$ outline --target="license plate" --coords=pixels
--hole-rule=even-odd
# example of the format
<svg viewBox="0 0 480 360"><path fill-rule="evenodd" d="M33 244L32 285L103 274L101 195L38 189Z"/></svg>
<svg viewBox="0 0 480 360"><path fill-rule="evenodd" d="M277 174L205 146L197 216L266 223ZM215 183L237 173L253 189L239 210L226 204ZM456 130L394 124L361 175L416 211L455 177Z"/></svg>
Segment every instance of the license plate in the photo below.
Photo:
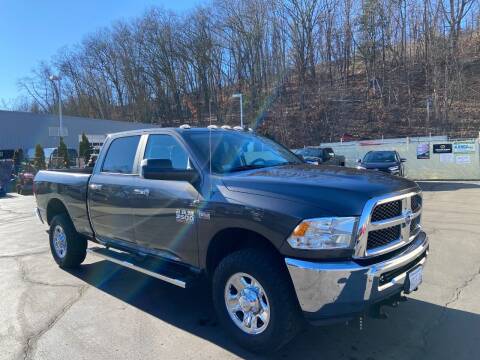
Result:
<svg viewBox="0 0 480 360"><path fill-rule="evenodd" d="M412 270L408 273L408 287L407 291L410 292L414 291L421 284L423 276L423 266L419 266Z"/></svg>

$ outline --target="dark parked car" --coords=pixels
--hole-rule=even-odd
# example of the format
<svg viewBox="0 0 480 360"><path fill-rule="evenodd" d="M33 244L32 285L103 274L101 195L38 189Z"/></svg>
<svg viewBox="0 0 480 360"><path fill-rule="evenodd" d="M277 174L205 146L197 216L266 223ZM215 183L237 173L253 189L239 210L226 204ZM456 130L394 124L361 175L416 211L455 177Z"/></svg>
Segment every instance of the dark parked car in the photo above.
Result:
<svg viewBox="0 0 480 360"><path fill-rule="evenodd" d="M0 159L0 197L5 196L8 190L10 182L12 181L14 169L14 164L13 160L8 160Z"/></svg>
<svg viewBox="0 0 480 360"><path fill-rule="evenodd" d="M324 148L318 147L305 147L307 148L298 149L294 150L295 154L300 155L306 162L317 165L321 164L328 165L334 165L345 166L345 157L341 155L336 155L333 149L329 147Z"/></svg>
<svg viewBox="0 0 480 360"><path fill-rule="evenodd" d="M181 287L193 286L197 292L211 287L194 285L202 278L211 283L213 302L219 321L235 340L251 351L272 352L286 344L301 330L304 318L317 325L335 321L344 322L372 309L377 316L380 306L396 304L420 285L429 247L428 239L420 224L422 205L421 191L415 182L381 173L334 166L317 166L305 163L287 149L271 140L250 132L219 129L159 129L114 134L108 137L93 168L38 172L34 182L38 218L49 226L49 241L53 257L61 268L80 266L88 253ZM87 248L87 241L96 242L97 246Z"/></svg>
<svg viewBox="0 0 480 360"><path fill-rule="evenodd" d="M16 190L18 194L24 195L33 193L33 182L35 175L37 171L33 166L28 164L25 164L20 167L17 178Z"/></svg>
<svg viewBox="0 0 480 360"><path fill-rule="evenodd" d="M404 167L403 163L407 160L401 157L397 151L369 151L363 158L358 160L359 165L356 167L359 169L364 169L375 170L388 173L392 175L404 176Z"/></svg>

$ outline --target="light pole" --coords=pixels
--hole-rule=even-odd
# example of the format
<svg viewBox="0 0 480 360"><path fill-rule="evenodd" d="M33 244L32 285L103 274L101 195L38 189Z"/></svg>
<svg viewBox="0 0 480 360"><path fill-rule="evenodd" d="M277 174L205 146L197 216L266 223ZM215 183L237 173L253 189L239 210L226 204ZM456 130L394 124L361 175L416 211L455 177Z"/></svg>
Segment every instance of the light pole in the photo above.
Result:
<svg viewBox="0 0 480 360"><path fill-rule="evenodd" d="M241 123L240 125L242 128L242 130L244 126L243 123L243 102L242 93L237 93L232 95L233 98L239 98L240 100L240 119Z"/></svg>
<svg viewBox="0 0 480 360"><path fill-rule="evenodd" d="M212 118L211 109L212 99L209 99L209 125L212 125Z"/></svg>
<svg viewBox="0 0 480 360"><path fill-rule="evenodd" d="M51 80L55 87L55 81L58 81L58 90L59 110L59 137L62 137L63 135L63 125L62 110L61 91L61 77L59 76L54 75L50 75L49 79Z"/></svg>

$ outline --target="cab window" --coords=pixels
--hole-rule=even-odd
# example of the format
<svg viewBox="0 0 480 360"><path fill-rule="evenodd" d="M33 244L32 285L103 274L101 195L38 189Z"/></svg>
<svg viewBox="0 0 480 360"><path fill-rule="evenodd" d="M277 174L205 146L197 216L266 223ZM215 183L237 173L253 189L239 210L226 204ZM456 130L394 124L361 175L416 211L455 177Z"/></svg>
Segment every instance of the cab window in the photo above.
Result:
<svg viewBox="0 0 480 360"><path fill-rule="evenodd" d="M155 159L164 160L165 167L174 169L183 170L191 169L188 154L175 138L169 135L161 134L152 134L154 135L149 135L144 155L144 159Z"/></svg>
<svg viewBox="0 0 480 360"><path fill-rule="evenodd" d="M104 162L102 168L102 172L128 174L133 174L134 170L133 168L138 145L141 136L130 136L128 137L123 137L113 140L109 148Z"/></svg>

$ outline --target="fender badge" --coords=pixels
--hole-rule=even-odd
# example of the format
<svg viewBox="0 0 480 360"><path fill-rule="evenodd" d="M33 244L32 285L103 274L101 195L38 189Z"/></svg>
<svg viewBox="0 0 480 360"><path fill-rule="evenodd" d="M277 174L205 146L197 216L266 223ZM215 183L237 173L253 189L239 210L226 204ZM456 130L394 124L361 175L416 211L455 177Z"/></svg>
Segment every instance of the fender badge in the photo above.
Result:
<svg viewBox="0 0 480 360"><path fill-rule="evenodd" d="M206 211L198 210L198 218L204 220L210 220L211 216L210 212Z"/></svg>
<svg viewBox="0 0 480 360"><path fill-rule="evenodd" d="M194 210L184 209L176 209L176 222L180 223L193 224L195 220L195 214Z"/></svg>

